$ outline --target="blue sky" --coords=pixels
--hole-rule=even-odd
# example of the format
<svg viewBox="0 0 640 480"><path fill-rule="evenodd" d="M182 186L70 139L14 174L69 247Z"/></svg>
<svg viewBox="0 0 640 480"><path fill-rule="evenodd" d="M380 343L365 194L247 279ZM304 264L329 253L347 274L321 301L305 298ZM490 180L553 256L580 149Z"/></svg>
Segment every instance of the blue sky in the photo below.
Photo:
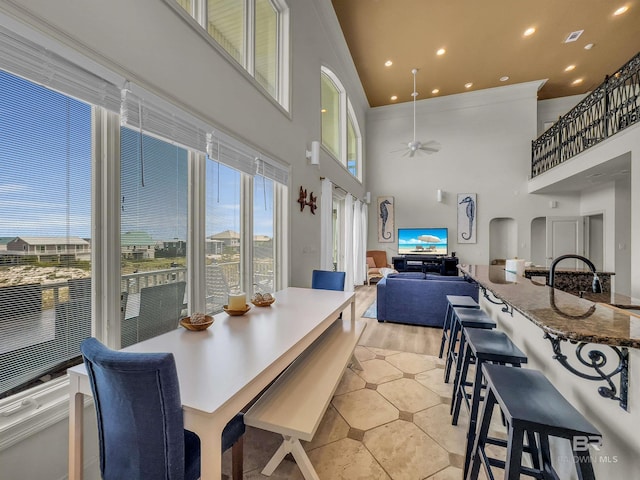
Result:
<svg viewBox="0 0 640 480"><path fill-rule="evenodd" d="M0 71L0 236L70 236L90 237L91 128L91 106ZM142 146L144 163L140 161L140 134L123 127L121 137L122 167L122 231L141 230L151 234L154 240L187 239L187 150L145 135ZM227 229L239 231L240 182L239 172L207 159L207 236ZM254 192L254 234L273 235L273 182L256 176Z"/></svg>

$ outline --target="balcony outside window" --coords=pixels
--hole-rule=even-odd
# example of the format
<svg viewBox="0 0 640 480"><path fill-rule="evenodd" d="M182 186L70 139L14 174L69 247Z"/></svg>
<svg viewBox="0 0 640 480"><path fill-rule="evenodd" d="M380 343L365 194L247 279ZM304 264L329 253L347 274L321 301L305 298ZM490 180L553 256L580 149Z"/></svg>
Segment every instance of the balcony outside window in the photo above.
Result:
<svg viewBox="0 0 640 480"><path fill-rule="evenodd" d="M91 107L87 104L0 70L0 129L3 133L0 143L0 227L0 373L0 398L51 378L51 372L64 372L65 367L80 361L79 343L91 333L91 324L86 322L85 312L78 308L70 308L69 281L91 277L91 262L87 239L91 234ZM86 251L74 251L75 244L88 246Z"/></svg>

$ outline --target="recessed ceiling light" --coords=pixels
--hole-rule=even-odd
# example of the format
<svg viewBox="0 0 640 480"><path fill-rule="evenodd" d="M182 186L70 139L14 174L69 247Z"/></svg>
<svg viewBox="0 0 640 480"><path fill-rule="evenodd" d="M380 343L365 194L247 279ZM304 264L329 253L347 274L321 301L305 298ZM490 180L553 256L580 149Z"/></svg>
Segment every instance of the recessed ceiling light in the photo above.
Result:
<svg viewBox="0 0 640 480"><path fill-rule="evenodd" d="M594 46L593 42L588 44L587 43L584 47L585 50L589 50L593 48Z"/></svg>
<svg viewBox="0 0 640 480"><path fill-rule="evenodd" d="M384 65L387 67L389 67L394 63L390 60L387 60Z"/></svg>
<svg viewBox="0 0 640 480"><path fill-rule="evenodd" d="M326 113L327 111L327 109L326 108L322 108L321 111L321 113Z"/></svg>
<svg viewBox="0 0 640 480"><path fill-rule="evenodd" d="M464 85L466 89L467 88L468 89L472 87L473 85L473 83L471 82L469 82Z"/></svg>
<svg viewBox="0 0 640 480"><path fill-rule="evenodd" d="M435 88L436 89L433 89L431 93L434 94L434 95L439 93L439 89Z"/></svg>
<svg viewBox="0 0 640 480"><path fill-rule="evenodd" d="M395 95L394 95L389 98L393 101L397 100L398 97Z"/></svg>
<svg viewBox="0 0 640 480"><path fill-rule="evenodd" d="M627 7L626 5L621 7L616 10L615 11L613 15L616 16L622 15L624 13L628 10L628 5Z"/></svg>
<svg viewBox="0 0 640 480"><path fill-rule="evenodd" d="M531 36L534 32L535 34L536 29L534 27L530 27L524 31L524 36L529 37L527 36Z"/></svg>
<svg viewBox="0 0 640 480"><path fill-rule="evenodd" d="M498 79L502 82L504 82L508 80L509 80L510 77L508 76L503 76Z"/></svg>
<svg viewBox="0 0 640 480"><path fill-rule="evenodd" d="M582 83L583 81L583 79L582 78L579 78L575 79L572 83L572 85L578 85Z"/></svg>
<svg viewBox="0 0 640 480"><path fill-rule="evenodd" d="M437 50L436 54L439 56L444 55L446 52L447 51L443 48L441 48Z"/></svg>

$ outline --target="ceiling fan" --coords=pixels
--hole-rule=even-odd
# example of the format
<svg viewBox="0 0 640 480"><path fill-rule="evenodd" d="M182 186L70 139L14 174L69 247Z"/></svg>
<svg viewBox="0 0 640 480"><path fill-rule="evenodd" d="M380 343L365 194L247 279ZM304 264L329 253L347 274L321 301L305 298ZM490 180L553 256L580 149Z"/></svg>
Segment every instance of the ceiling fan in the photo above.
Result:
<svg viewBox="0 0 640 480"><path fill-rule="evenodd" d="M416 90L416 75L418 71L417 69L412 69L413 79L413 90L412 94L413 100L413 140L407 144L407 149L403 155L406 156L413 157L417 151L425 152L427 154L431 154L439 151L441 147L440 143L434 140L423 142L416 140L416 98L419 94Z"/></svg>

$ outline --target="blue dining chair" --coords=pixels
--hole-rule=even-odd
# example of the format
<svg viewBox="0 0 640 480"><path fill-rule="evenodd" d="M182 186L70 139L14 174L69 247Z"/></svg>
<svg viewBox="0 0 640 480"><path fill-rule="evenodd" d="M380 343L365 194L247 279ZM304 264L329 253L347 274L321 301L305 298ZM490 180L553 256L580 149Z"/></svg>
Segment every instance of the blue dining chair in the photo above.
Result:
<svg viewBox="0 0 640 480"><path fill-rule="evenodd" d="M345 282L345 272L320 270L313 270L312 275L312 289L319 289L343 291Z"/></svg>
<svg viewBox="0 0 640 480"><path fill-rule="evenodd" d="M91 386L97 417L100 458L100 469L103 480L133 480L140 479L195 480L200 477L200 438L194 433L184 429L182 408L175 362L172 353L134 353L111 350L94 338L88 338L82 342L81 347ZM233 479L242 479L242 436L245 430L242 414L238 414L225 427L222 437L222 450L232 447Z"/></svg>
<svg viewBox="0 0 640 480"><path fill-rule="evenodd" d="M346 272L319 270L313 270L312 275L312 289L318 289L342 291L344 290ZM338 318L342 318L342 314L341 312Z"/></svg>

